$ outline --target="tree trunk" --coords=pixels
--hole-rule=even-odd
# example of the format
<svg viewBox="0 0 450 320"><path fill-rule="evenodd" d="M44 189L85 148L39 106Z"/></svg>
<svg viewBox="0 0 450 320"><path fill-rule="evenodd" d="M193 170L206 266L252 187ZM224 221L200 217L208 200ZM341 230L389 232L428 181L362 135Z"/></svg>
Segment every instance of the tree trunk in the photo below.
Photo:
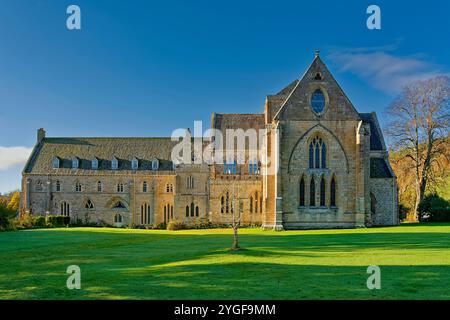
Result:
<svg viewBox="0 0 450 320"><path fill-rule="evenodd" d="M235 225L233 225L233 239L232 250L239 250L238 235L238 228L237 224Z"/></svg>

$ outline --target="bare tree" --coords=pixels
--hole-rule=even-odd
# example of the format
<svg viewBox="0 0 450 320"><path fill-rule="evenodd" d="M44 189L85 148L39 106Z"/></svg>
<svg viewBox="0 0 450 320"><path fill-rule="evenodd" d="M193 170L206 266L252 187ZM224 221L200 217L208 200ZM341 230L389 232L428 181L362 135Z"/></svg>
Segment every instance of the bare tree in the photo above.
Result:
<svg viewBox="0 0 450 320"><path fill-rule="evenodd" d="M404 87L401 93L388 108L387 112L391 117L387 131L393 144L394 149L402 149L403 158L409 159L411 164L410 168L414 173L415 178L414 182L415 186L414 218L418 220L418 206L423 199L428 186L432 180L434 164L439 156L446 153L448 147L445 139L449 132L450 108L450 78L442 76L438 76L427 80L418 81Z"/></svg>
<svg viewBox="0 0 450 320"><path fill-rule="evenodd" d="M233 241L231 249L234 250L238 250L240 249L239 245L238 232L238 228L239 228L242 215L242 208L241 203L238 197L235 186L233 186L233 190L231 196L231 205L232 219L233 237Z"/></svg>

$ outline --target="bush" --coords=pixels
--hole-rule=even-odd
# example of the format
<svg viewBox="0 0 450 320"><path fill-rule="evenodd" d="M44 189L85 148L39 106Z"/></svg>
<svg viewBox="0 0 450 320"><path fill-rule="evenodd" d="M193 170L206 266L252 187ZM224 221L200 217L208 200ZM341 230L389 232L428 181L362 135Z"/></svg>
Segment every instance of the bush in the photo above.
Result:
<svg viewBox="0 0 450 320"><path fill-rule="evenodd" d="M450 222L450 202L440 197L436 194L432 194L426 196L422 201L419 206L419 217L420 221L427 222Z"/></svg>
<svg viewBox="0 0 450 320"><path fill-rule="evenodd" d="M181 230L186 229L186 225L181 221L173 220L168 223L167 228L169 230Z"/></svg>
<svg viewBox="0 0 450 320"><path fill-rule="evenodd" d="M0 231L14 230L15 229L14 225L13 220L16 214L14 210L7 209L4 205L0 205Z"/></svg>
<svg viewBox="0 0 450 320"><path fill-rule="evenodd" d="M35 218L34 222L34 226L39 228L46 227L46 218L43 216L39 216Z"/></svg>
<svg viewBox="0 0 450 320"><path fill-rule="evenodd" d="M70 217L61 215L49 215L48 217L47 215L46 222L47 226L52 227L57 227L66 226L70 224Z"/></svg>

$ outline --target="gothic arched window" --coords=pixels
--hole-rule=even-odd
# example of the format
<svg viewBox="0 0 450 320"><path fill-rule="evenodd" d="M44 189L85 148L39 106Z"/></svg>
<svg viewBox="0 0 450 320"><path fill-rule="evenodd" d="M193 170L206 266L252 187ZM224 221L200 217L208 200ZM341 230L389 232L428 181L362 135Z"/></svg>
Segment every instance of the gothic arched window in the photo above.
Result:
<svg viewBox="0 0 450 320"><path fill-rule="evenodd" d="M311 140L309 147L309 168L311 169L315 168L317 169L322 168L326 168L326 147L325 143L322 138L321 138L317 136Z"/></svg>
<svg viewBox="0 0 450 320"><path fill-rule="evenodd" d="M91 200L89 199L88 199L85 204L85 208L88 209L94 209L94 206Z"/></svg>
<svg viewBox="0 0 450 320"><path fill-rule="evenodd" d="M200 207L196 206L195 211L195 216L198 217L199 217L199 208Z"/></svg>
<svg viewBox="0 0 450 320"><path fill-rule="evenodd" d="M370 209L372 214L376 214L376 207L377 201L373 193L370 193Z"/></svg>
<svg viewBox="0 0 450 320"><path fill-rule="evenodd" d="M190 213L191 217L194 217L194 204L192 201L191 205L191 209Z"/></svg>
<svg viewBox="0 0 450 320"><path fill-rule="evenodd" d="M186 217L189 217L189 205L187 205L186 208Z"/></svg>
<svg viewBox="0 0 450 320"><path fill-rule="evenodd" d="M325 206L325 179L323 176L320 183L320 206Z"/></svg>
<svg viewBox="0 0 450 320"><path fill-rule="evenodd" d="M310 206L315 206L316 204L316 200L315 183L313 176L310 181Z"/></svg>
<svg viewBox="0 0 450 320"><path fill-rule="evenodd" d="M123 219L123 216L120 214L116 214L114 217L114 222L117 223L122 223Z"/></svg>
<svg viewBox="0 0 450 320"><path fill-rule="evenodd" d="M302 177L300 182L299 189L299 202L300 206L305 206L305 182L303 177Z"/></svg>
<svg viewBox="0 0 450 320"><path fill-rule="evenodd" d="M336 184L335 177L333 177L331 181L330 188L330 206L332 207L336 207Z"/></svg>
<svg viewBox="0 0 450 320"><path fill-rule="evenodd" d="M142 190L145 194L148 190L148 183L145 181L144 181L142 186Z"/></svg>
<svg viewBox="0 0 450 320"><path fill-rule="evenodd" d="M69 203L68 203L64 201L60 204L60 214L64 216L69 216L70 212L70 207Z"/></svg>
<svg viewBox="0 0 450 320"><path fill-rule="evenodd" d="M149 223L150 221L150 208L148 204L149 203L143 203L141 206L141 224L144 225Z"/></svg>

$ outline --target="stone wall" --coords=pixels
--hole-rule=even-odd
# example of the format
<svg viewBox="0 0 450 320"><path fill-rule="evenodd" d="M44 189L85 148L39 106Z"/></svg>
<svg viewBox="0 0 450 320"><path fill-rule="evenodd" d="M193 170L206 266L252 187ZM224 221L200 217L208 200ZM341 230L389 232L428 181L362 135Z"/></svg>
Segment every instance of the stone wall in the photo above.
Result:
<svg viewBox="0 0 450 320"><path fill-rule="evenodd" d="M388 225L395 225L399 224L398 207L397 192L397 188L395 179L379 178L370 178L370 191L373 195L375 200L375 213L372 213L372 224L377 226Z"/></svg>

